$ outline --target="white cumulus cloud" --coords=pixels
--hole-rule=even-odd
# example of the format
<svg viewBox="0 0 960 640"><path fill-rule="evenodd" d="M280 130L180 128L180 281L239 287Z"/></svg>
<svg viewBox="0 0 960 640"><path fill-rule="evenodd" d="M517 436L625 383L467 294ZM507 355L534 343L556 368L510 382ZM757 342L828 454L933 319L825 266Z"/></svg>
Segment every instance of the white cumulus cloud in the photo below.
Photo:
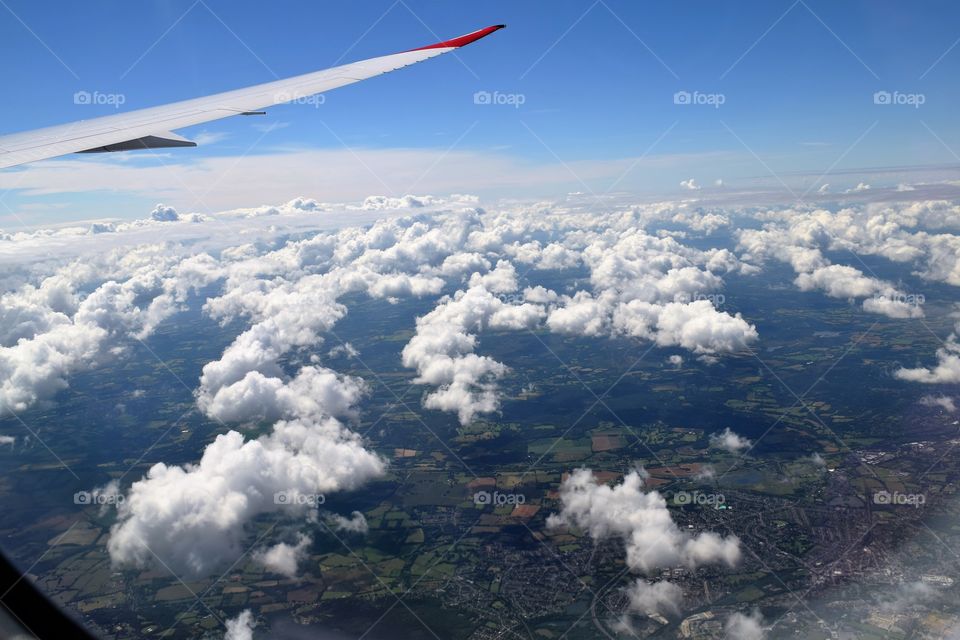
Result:
<svg viewBox="0 0 960 640"><path fill-rule="evenodd" d="M238 614L235 618L227 619L225 623L226 629L224 640L253 640L253 631L256 623L251 610L247 609Z"/></svg>
<svg viewBox="0 0 960 640"><path fill-rule="evenodd" d="M948 396L940 395L938 396L928 395L921 398L920 403L925 406L934 407L938 407L949 413L956 413L956 406L954 400Z"/></svg>
<svg viewBox="0 0 960 640"><path fill-rule="evenodd" d="M755 610L748 614L743 614L736 611L728 617L724 626L724 630L727 638L741 640L762 640L767 637L767 631L763 625L763 619L759 611Z"/></svg>
<svg viewBox="0 0 960 640"><path fill-rule="evenodd" d="M299 534L296 544L278 543L268 548L255 551L252 555L253 559L269 571L291 578L296 577L298 564L305 556L308 548L312 541L307 535Z"/></svg>
<svg viewBox="0 0 960 640"><path fill-rule="evenodd" d="M722 563L732 567L739 562L741 555L739 539L734 536L724 538L713 532L702 532L696 535L681 530L673 520L663 496L655 490L644 491L642 474L635 471L626 475L621 484L612 487L598 483L590 469L575 470L561 485L560 492L562 510L548 517L548 527L567 525L584 529L595 539L618 537L624 541L627 554L626 562L631 569L649 574L660 568L681 565L692 568L709 563Z"/></svg>
<svg viewBox="0 0 960 640"><path fill-rule="evenodd" d="M895 376L903 380L928 384L951 384L960 382L960 346L952 335L943 346L936 352L938 364L929 368L920 367L916 368L901 368L895 371Z"/></svg>
<svg viewBox="0 0 960 640"><path fill-rule="evenodd" d="M752 445L750 440L735 433L728 426L722 431L711 435L709 439L711 447L723 449L732 453L737 453L748 448Z"/></svg>
<svg viewBox="0 0 960 640"><path fill-rule="evenodd" d="M631 612L649 615L654 614L678 614L683 602L683 592L680 586L666 580L655 582L650 582L641 578L637 580L625 591L628 598L628 608Z"/></svg>
<svg viewBox="0 0 960 640"><path fill-rule="evenodd" d="M353 511L350 518L337 514L331 515L330 520L332 525L338 530L352 533L367 534L369 527L365 517L360 511Z"/></svg>

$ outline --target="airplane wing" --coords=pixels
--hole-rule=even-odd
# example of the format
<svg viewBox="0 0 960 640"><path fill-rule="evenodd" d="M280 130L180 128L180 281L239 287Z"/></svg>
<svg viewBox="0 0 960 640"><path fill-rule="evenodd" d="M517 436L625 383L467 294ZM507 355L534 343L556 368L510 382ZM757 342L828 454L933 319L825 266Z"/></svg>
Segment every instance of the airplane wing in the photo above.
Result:
<svg viewBox="0 0 960 640"><path fill-rule="evenodd" d="M0 169L77 152L106 152L136 149L196 146L194 142L175 134L172 130L241 114L248 114L271 106L295 101L396 70L453 51L501 29L506 25L495 25L460 37L400 53L379 57L250 87L170 104L4 136L0 137Z"/></svg>

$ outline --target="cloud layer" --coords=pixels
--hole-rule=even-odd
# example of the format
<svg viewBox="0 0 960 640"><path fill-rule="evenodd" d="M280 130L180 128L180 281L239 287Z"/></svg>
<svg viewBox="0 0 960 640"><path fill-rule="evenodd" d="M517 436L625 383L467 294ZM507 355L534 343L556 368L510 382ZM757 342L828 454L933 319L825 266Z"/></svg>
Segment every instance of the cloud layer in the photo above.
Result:
<svg viewBox="0 0 960 640"><path fill-rule="evenodd" d="M797 292L857 302L862 310L900 323L925 320L923 294L872 274L857 256L875 256L909 268L923 282L960 286L960 210L947 202L855 206L832 211L817 208L741 210L704 209L685 202L611 206L599 210L571 203L506 204L484 211L473 196L373 197L345 206L298 198L284 204L196 215L159 204L146 219L0 234L0 260L7 264L0 301L0 413L23 412L67 390L72 376L120 358L202 295L203 314L236 334L220 356L204 365L195 390L197 407L223 428L190 465L155 464L126 490L108 547L116 564L145 566L159 559L187 575L205 574L240 554L250 521L265 514L301 521L315 511L319 495L356 488L385 471L386 463L349 427L371 382L340 374L324 362L346 356L361 362L359 351L336 338L336 327L349 315L348 301L359 295L386 303L421 297L429 309L408 322L412 335L402 349L401 364L415 373L425 409L447 413L464 424L501 410L501 385L513 366L483 353L483 336L490 333L553 333L573 339L631 339L639 344L684 351L669 360L680 367L687 352L705 363L749 352L762 337L752 319L724 306L729 280L756 276L773 260L789 265ZM629 565L642 573L663 565L737 561L737 541L706 532L694 537L676 529L657 491L646 492L633 473L616 489L598 485L579 471L563 486L564 506L556 521L583 527L596 537L613 535L626 541ZM903 381L934 384L960 382L960 348L951 336L928 365L898 370ZM258 556L287 572L299 542L268 541ZM716 445L741 452L749 443L728 430ZM363 523L354 515L334 524L360 532ZM638 602L665 592L637 585ZM250 437L244 429L256 426L262 435ZM721 231L734 241L712 240Z"/></svg>

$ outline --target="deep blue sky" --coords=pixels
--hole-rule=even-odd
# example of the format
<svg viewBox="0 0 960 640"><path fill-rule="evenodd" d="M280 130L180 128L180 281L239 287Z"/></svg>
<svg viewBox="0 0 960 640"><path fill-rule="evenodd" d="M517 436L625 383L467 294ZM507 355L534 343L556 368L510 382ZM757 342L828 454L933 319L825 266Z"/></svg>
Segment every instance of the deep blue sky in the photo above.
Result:
<svg viewBox="0 0 960 640"><path fill-rule="evenodd" d="M199 96L418 46L503 21L509 28L459 53L331 93L319 109L302 105L274 108L265 120L231 119L183 132L228 135L199 149L180 151L194 158L244 154L263 135L256 123L283 122L250 152L266 153L290 146L313 148L449 148L506 153L530 162L574 162L637 157L672 126L652 152L653 156L739 154L741 162L727 161L713 173L725 179L806 170L825 170L841 158L838 168L957 163L949 148L960 149L957 114L960 46L948 52L960 36L960 5L950 1L914 3L887 0L694 2L522 2L499 0L472 3L441 1L300 2L168 1L57 3L5 0L0 9L0 51L3 55L3 129L12 132L114 112L111 107L75 106L72 95L79 90L124 94L126 110ZM657 183L675 190L680 179L712 180L703 162L665 162ZM522 93L526 102L520 109L474 105L474 92ZM924 94L922 108L874 105L873 93L880 90ZM674 105L673 94L681 90L724 94L723 107Z"/></svg>

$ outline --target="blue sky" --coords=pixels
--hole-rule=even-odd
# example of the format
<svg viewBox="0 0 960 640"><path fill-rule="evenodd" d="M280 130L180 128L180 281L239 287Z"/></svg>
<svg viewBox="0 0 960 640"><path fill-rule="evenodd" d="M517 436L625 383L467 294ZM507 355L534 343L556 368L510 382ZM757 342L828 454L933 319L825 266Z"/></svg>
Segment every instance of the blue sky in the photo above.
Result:
<svg viewBox="0 0 960 640"><path fill-rule="evenodd" d="M442 163L450 151L488 156L526 168L551 166L546 180L537 172L524 188L514 185L498 190L494 177L479 186L466 174L462 190L507 195L549 195L571 189L603 191L610 186L647 193L673 193L689 177L708 188L716 179L747 185L755 176L790 182L795 172L810 173L801 187L825 170L956 164L960 141L956 114L960 27L960 6L950 2L855 1L643 2L508 2L458 3L438 1L303 2L257 3L216 1L62 3L56 7L24 0L4 0L0 10L0 46L8 63L2 69L4 130L12 132L112 113L113 106L74 105L77 90L123 95L123 109L134 109L240 87L417 46L493 24L508 23L508 29L452 55L327 94L323 104L276 107L264 118L235 118L183 131L208 144L164 155L163 164L184 171L205 158L274 157L293 150L324 150L356 156L356 150L426 150ZM15 190L3 197L7 206L40 220L95 214L134 218L148 202L179 197L172 185L128 185L120 181L115 192L61 186L46 192ZM477 91L523 96L523 106L474 104ZM703 96L721 96L722 106L674 104L676 91ZM876 91L923 99L922 106L874 104ZM84 158L73 162L156 166L154 158ZM355 188L380 193L383 181L365 174ZM856 174L830 181L843 189L864 179ZM0 225L9 227L10 210L0 210ZM894 174L879 179L889 183L911 178ZM211 194L215 206L235 203ZM323 199L327 193L289 193ZM449 177L435 186L454 188ZM285 195L266 189L264 198ZM8 175L0 190L14 186ZM419 191L435 185L425 178Z"/></svg>

